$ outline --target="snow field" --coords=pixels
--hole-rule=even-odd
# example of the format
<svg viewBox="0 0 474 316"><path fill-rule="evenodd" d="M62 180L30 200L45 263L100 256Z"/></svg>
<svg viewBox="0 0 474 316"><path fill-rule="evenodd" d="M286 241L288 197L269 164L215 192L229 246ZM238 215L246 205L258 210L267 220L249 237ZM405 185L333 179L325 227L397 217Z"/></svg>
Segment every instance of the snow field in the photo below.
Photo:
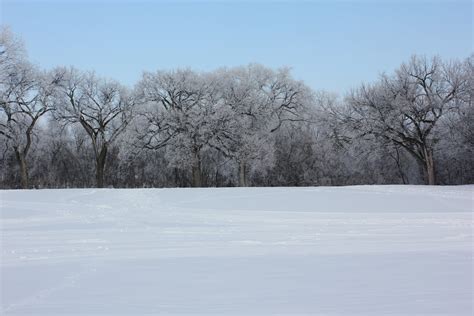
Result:
<svg viewBox="0 0 474 316"><path fill-rule="evenodd" d="M355 186L351 187L289 188L161 189L89 189L0 191L1 203L1 313L6 315L95 314L236 314L249 315L282 314L340 315L473 315L473 202L474 186L444 187L409 186Z"/></svg>

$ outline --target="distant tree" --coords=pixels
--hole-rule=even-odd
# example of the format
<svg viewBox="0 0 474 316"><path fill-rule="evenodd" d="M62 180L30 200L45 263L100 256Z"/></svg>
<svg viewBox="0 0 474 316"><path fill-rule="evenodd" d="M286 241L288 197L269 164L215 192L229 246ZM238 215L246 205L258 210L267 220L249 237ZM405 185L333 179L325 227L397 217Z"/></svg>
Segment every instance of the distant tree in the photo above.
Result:
<svg viewBox="0 0 474 316"><path fill-rule="evenodd" d="M442 167L437 170L444 183L463 184L474 182L474 170L472 167L474 164L474 55L469 56L462 65L463 73L468 83L467 88L459 98L456 110L448 114L442 123L442 125L438 132L442 137L439 145L438 156L442 163Z"/></svg>
<svg viewBox="0 0 474 316"><path fill-rule="evenodd" d="M55 112L56 117L67 124L80 124L90 138L95 159L96 179L96 186L100 188L104 186L104 176L107 154L110 146L125 129L131 120L133 115L134 99L127 89L115 81L99 78L93 73L84 73L72 68L58 68L54 72L57 79L56 89L59 97L56 99Z"/></svg>
<svg viewBox="0 0 474 316"><path fill-rule="evenodd" d="M7 28L0 29L0 136L6 139L6 144L13 149L20 170L21 188L29 188L28 163L28 158L34 139L38 120L49 111L51 110L52 96L53 92L52 85L48 78L37 70L26 58L26 53L20 40L13 35Z"/></svg>
<svg viewBox="0 0 474 316"><path fill-rule="evenodd" d="M465 80L467 82L466 89L461 90L461 95L459 105L457 113L457 119L453 127L460 133L464 143L468 144L469 148L474 151L474 54L473 54L465 60L462 66L462 69Z"/></svg>
<svg viewBox="0 0 474 316"><path fill-rule="evenodd" d="M460 62L455 61L447 63L442 63L439 58L428 59L414 56L408 64L403 64L393 76L383 75L375 85L365 85L352 93L347 100L351 107L352 112L348 120L361 135L373 135L384 138L403 148L416 159L424 171L426 184L436 184L435 174L434 147L439 140L434 132L436 126L441 117L457 108L459 99L464 93L468 85L466 78L462 73Z"/></svg>
<svg viewBox="0 0 474 316"><path fill-rule="evenodd" d="M167 146L166 150L167 156L172 166L182 168L190 168L192 176L192 186L199 187L203 185L202 172L202 156L205 151L218 146L219 139L227 137L225 126L230 119L226 114L218 94L219 83L216 78L205 74L199 74L186 69L168 72L145 73L138 87L138 94L142 103L142 112L143 127L139 133L139 137L144 148L156 150Z"/></svg>
<svg viewBox="0 0 474 316"><path fill-rule="evenodd" d="M226 153L238 163L238 180L239 186L248 186L248 177L251 170L262 170L273 165L274 145L275 139L273 133L286 123L291 122L303 122L307 120L306 111L312 101L311 91L301 82L295 80L291 77L288 69L272 70L259 65L250 65L231 69L224 74L226 79L224 89L224 98L226 103L232 111L233 124L229 125L229 135Z"/></svg>

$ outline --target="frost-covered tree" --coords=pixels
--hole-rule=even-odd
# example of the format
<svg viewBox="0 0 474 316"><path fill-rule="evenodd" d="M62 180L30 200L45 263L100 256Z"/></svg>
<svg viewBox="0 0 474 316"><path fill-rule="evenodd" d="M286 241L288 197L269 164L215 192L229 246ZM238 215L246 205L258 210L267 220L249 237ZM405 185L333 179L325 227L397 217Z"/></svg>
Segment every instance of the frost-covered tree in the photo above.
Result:
<svg viewBox="0 0 474 316"><path fill-rule="evenodd" d="M20 170L21 188L29 188L28 163L28 156L32 147L34 140L38 122L41 117L51 110L52 96L52 84L49 80L49 78L39 71L27 60L26 53L20 40L13 35L7 28L0 29L0 135L6 140L5 144L13 149Z"/></svg>
<svg viewBox="0 0 474 316"><path fill-rule="evenodd" d="M171 166L181 168L191 168L192 180L192 185L196 187L202 186L202 155L207 150L219 147L222 140L228 137L225 125L231 120L219 95L219 83L216 77L208 74L198 73L188 70L178 70L167 72L144 73L143 78L138 86L138 94L143 103L142 112L143 127L139 133L139 137L144 147L148 149L159 149L167 145L166 154Z"/></svg>
<svg viewBox="0 0 474 316"><path fill-rule="evenodd" d="M442 121L437 131L440 136L436 158L438 159L441 168L437 168L437 173L441 178L443 183L454 183L458 184L467 183L472 183L474 180L474 171L472 167L474 164L474 55L472 55L462 63L462 71L468 83L467 87L459 97L457 106L455 111L447 114Z"/></svg>
<svg viewBox="0 0 474 316"><path fill-rule="evenodd" d="M365 85L352 93L347 100L353 111L349 119L357 130L363 135L373 135L384 138L393 143L403 148L417 160L424 171L427 184L436 184L435 173L434 148L439 140L436 136L435 128L442 117L458 107L460 97L468 87L468 82L463 74L460 62L456 61L444 63L438 58L429 59L415 56L407 63L402 65L393 76L383 75L377 84Z"/></svg>
<svg viewBox="0 0 474 316"><path fill-rule="evenodd" d="M96 186L100 188L104 186L104 176L107 154L111 145L124 130L132 119L134 103L133 97L126 88L115 81L99 78L93 73L85 73L73 68L59 68L54 71L56 79L56 86L57 96L55 104L55 114L58 119L69 124L77 124L81 126L90 138L95 159L96 179Z"/></svg>
<svg viewBox="0 0 474 316"><path fill-rule="evenodd" d="M274 145L274 132L287 122L301 122L307 120L306 111L312 100L311 92L302 82L296 81L290 76L288 69L272 70L259 65L251 65L232 69L224 73L225 83L224 95L225 101L232 111L234 123L230 128L231 134L230 145L227 152L238 163L239 186L247 186L249 171L262 170L273 165Z"/></svg>

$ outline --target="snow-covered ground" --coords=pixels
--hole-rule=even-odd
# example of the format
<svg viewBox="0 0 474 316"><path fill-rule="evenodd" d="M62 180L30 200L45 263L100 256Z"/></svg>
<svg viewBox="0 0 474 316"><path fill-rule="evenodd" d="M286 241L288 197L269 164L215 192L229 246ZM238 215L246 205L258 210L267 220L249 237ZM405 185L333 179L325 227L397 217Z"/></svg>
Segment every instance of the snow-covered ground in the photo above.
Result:
<svg viewBox="0 0 474 316"><path fill-rule="evenodd" d="M356 186L354 187L194 189L92 189L1 191L1 314L61 315L78 314L110 315L173 314L180 313L261 315L266 314L355 315L473 315L473 186L446 187L406 186Z"/></svg>

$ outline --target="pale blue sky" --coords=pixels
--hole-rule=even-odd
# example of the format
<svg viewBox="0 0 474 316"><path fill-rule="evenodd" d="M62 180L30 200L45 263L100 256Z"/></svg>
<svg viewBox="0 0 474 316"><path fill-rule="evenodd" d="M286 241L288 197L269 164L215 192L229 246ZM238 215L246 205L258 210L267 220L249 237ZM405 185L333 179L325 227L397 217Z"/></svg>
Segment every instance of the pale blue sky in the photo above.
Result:
<svg viewBox="0 0 474 316"><path fill-rule="evenodd" d="M271 67L290 66L295 77L302 80L315 89L324 89L342 93L362 82L372 81L383 71L391 71L413 54L439 55L445 58L465 58L473 51L473 6L470 0L446 1L440 0L356 1L163 1L15 1L1 0L1 22L8 25L24 39L31 60L46 68L62 65L73 65L85 70L93 70L102 75L115 78L131 86L140 78L143 70L168 69L187 66L200 70L208 70L223 66L233 66L257 62Z"/></svg>

